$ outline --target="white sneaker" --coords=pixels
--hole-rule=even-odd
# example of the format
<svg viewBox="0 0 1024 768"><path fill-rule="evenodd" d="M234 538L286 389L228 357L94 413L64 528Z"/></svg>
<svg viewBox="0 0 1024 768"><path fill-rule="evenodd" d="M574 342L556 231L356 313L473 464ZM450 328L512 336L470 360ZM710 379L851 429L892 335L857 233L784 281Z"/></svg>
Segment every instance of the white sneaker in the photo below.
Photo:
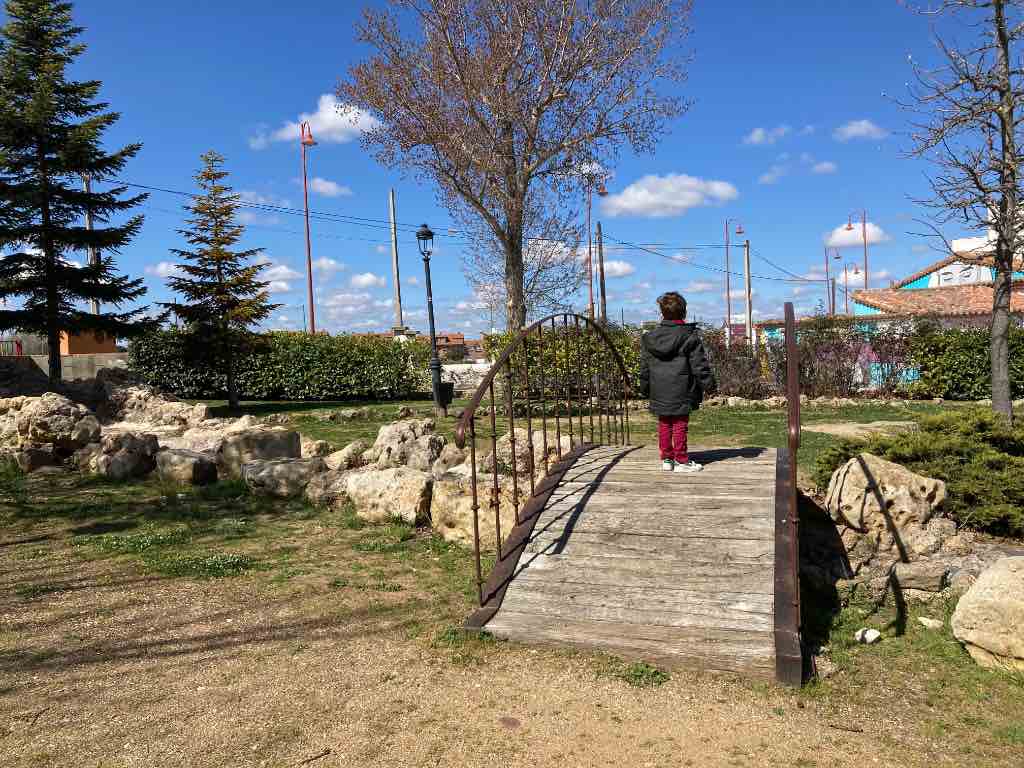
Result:
<svg viewBox="0 0 1024 768"><path fill-rule="evenodd" d="M675 463L672 459L664 459L661 466L662 470L669 472L673 471Z"/></svg>
<svg viewBox="0 0 1024 768"><path fill-rule="evenodd" d="M692 460L685 463L675 463L673 470L674 472L687 473L695 473L703 470L703 466Z"/></svg>

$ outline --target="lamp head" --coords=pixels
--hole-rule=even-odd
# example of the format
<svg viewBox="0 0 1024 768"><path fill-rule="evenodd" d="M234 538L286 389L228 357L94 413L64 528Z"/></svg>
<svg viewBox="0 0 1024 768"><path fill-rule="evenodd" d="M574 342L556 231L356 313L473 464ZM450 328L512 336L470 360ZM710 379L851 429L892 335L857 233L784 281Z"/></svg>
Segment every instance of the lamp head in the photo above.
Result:
<svg viewBox="0 0 1024 768"><path fill-rule="evenodd" d="M300 126L300 145L307 147L311 147L317 144L313 137L310 126L308 122L303 122Z"/></svg>
<svg viewBox="0 0 1024 768"><path fill-rule="evenodd" d="M423 224L416 232L416 236L420 252L423 257L428 257L432 251L432 245L434 233L430 229L427 224Z"/></svg>
<svg viewBox="0 0 1024 768"><path fill-rule="evenodd" d="M848 217L848 223L845 228L846 231L852 231L853 229L852 221L852 217Z"/></svg>
<svg viewBox="0 0 1024 768"><path fill-rule="evenodd" d="M737 223L737 224L735 232L736 235L741 235L745 234L745 231L741 223Z"/></svg>

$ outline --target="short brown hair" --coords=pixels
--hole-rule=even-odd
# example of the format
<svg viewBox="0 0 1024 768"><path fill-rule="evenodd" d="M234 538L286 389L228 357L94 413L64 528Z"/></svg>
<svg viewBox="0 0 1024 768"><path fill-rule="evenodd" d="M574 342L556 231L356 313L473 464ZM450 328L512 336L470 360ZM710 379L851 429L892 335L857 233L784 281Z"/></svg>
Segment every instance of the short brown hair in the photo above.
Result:
<svg viewBox="0 0 1024 768"><path fill-rule="evenodd" d="M673 291L665 293L657 299L657 302L664 320L681 320L685 319L687 306L686 301L679 293Z"/></svg>

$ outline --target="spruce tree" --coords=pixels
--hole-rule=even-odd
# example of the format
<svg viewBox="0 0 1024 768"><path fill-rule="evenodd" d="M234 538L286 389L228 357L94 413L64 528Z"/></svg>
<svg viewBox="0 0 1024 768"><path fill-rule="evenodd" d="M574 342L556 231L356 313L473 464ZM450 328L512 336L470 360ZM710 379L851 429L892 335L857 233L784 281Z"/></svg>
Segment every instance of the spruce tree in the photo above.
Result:
<svg viewBox="0 0 1024 768"><path fill-rule="evenodd" d="M228 175L223 168L224 158L213 150L201 156L203 167L195 176L200 192L186 208L192 215L187 221L189 228L178 231L194 250L171 249L173 254L186 261L178 267L183 275L168 278L169 288L185 297L185 302L163 304L184 322L192 343L188 346L199 353L206 363L221 365L225 371L230 408L237 408L239 400L236 379L235 363L240 354L248 350L254 341L252 327L265 319L278 306L268 302L267 283L258 280L264 265L251 262L263 249L231 250L244 235L244 227L236 221L239 196L222 182Z"/></svg>
<svg viewBox="0 0 1024 768"><path fill-rule="evenodd" d="M120 118L98 99L100 81L69 81L66 70L85 48L76 40L83 30L72 23L71 4L54 0L7 0L7 22L0 30L0 255L0 299L18 298L11 308L0 309L0 330L17 330L45 335L49 345L49 375L52 386L58 386L61 378L60 337L62 332L90 332L113 338L130 337L153 324L145 319L146 307L120 312L90 313L83 308L91 300L116 309L146 293L141 279L133 280L117 274L110 253L126 245L140 229L143 217L134 215L118 226L110 223L110 217L127 212L145 199L144 195L125 197L126 187L115 186L104 191L83 192L83 176L98 182L115 177L142 146L134 143L108 155L101 146L102 134ZM88 212L100 225L89 232L82 223ZM85 254L95 248L102 256L91 264Z"/></svg>

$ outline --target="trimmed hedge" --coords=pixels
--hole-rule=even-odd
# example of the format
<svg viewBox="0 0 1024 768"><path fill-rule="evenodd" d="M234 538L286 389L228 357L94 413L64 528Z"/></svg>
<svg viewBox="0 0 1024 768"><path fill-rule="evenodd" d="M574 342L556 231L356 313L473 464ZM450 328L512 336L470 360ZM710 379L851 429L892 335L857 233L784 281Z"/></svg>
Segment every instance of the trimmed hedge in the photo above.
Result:
<svg viewBox="0 0 1024 768"><path fill-rule="evenodd" d="M835 470L861 452L868 452L904 466L917 473L945 481L947 486L946 510L959 525L999 535L1024 536L1024 426L1008 427L1002 418L987 410L973 408L923 418L918 429L891 436L877 436L864 440L848 440L822 451L815 462L814 481L819 488L826 488Z"/></svg>
<svg viewBox="0 0 1024 768"><path fill-rule="evenodd" d="M417 342L401 343L379 337L312 335L294 332L272 332L256 335L252 350L239 356L236 362L240 397L250 400L340 400L366 398L385 399L402 397L425 389L427 378L423 345ZM148 334L133 341L129 347L129 367L142 381L183 398L210 399L225 397L227 380L218 362L194 347L192 340L184 331L169 329Z"/></svg>
<svg viewBox="0 0 1024 768"><path fill-rule="evenodd" d="M956 329L942 328L932 325L921 325L910 338L910 355L912 363L917 369L920 377L911 387L913 394L919 397L940 397L950 400L977 400L991 397L990 329ZM1013 398L1024 397L1024 328L1010 327L1010 368L1011 390Z"/></svg>

